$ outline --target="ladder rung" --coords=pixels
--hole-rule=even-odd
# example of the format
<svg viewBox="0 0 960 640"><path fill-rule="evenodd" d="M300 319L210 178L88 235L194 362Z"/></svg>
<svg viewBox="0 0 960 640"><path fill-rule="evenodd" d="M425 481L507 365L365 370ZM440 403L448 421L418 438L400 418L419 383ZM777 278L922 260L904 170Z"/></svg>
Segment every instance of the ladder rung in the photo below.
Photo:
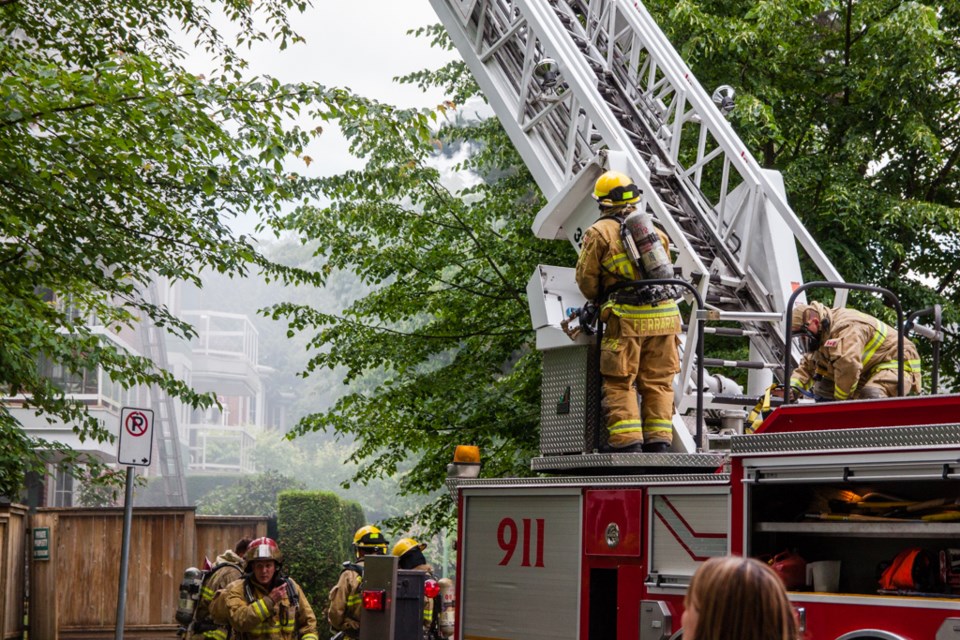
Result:
<svg viewBox="0 0 960 640"><path fill-rule="evenodd" d="M759 370L766 369L774 369L779 368L782 364L774 363L770 363L759 361L743 361L727 360L711 358L704 358L703 363L705 367L725 367L736 368L755 369Z"/></svg>
<svg viewBox="0 0 960 640"><path fill-rule="evenodd" d="M759 331L753 330L728 327L705 327L703 332L723 336L750 337L760 335Z"/></svg>
<svg viewBox="0 0 960 640"><path fill-rule="evenodd" d="M726 320L742 322L777 322L782 321L783 317L780 313L773 312L729 311L709 309L697 311L698 317L702 315L707 320Z"/></svg>

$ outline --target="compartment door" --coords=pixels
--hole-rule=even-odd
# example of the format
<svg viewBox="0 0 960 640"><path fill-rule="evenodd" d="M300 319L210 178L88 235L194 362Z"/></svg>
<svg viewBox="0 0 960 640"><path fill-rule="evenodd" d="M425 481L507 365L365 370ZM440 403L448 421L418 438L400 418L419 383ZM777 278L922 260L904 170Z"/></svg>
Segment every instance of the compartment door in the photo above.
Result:
<svg viewBox="0 0 960 640"><path fill-rule="evenodd" d="M647 505L649 530L648 542L650 551L648 586L685 586L701 563L712 557L723 556L729 553L730 505L729 487L684 487L662 488L649 488Z"/></svg>
<svg viewBox="0 0 960 640"><path fill-rule="evenodd" d="M490 490L464 491L464 522L460 593L461 639L536 640L576 640L580 627L581 557L582 539L582 500L580 489L549 489L536 490Z"/></svg>

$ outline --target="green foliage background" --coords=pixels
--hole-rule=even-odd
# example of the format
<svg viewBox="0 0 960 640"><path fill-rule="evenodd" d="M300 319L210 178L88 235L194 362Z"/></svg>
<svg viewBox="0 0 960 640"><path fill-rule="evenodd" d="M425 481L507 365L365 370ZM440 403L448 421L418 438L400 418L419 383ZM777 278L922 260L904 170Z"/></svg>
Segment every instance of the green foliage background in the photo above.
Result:
<svg viewBox="0 0 960 640"><path fill-rule="evenodd" d="M538 263L572 265L576 257L566 245L533 239L529 226L544 201L497 121L464 118L462 103L481 96L462 62L410 75L404 81L445 87L452 101L429 113L398 109L345 92L337 93L324 116L340 125L366 167L320 180L320 190L330 205L305 208L286 218L287 227L315 246L327 269L353 271L371 291L340 312L291 303L275 305L272 316L289 320L292 332L307 332L316 351L306 371L343 370L352 390L330 409L304 418L296 432L329 431L356 439L357 482L394 474L402 460L418 460L400 484L405 493L427 493L439 489L455 443L476 443L484 453L483 476L526 475L536 447L541 361L534 347L523 286ZM947 2L813 1L652 0L647 6L705 88L729 83L739 91L732 124L763 166L781 170L794 209L847 280L881 285L897 293L908 310L941 303L948 325L958 319L960 160L959 7ZM449 497L440 494L420 521L435 530L451 517ZM454 156L455 168L476 179L460 189L445 181L437 167ZM945 351L945 379L955 380L959 351L950 344ZM873 298L852 298L853 305L894 320ZM420 31L441 46L450 46L441 27ZM920 344L929 363L929 343ZM404 529L410 518L394 521Z"/></svg>
<svg viewBox="0 0 960 640"><path fill-rule="evenodd" d="M353 527L358 509L357 504L344 502L333 493L314 491L283 491L278 497L278 511L279 543L284 556L285 571L300 584L317 617L321 638L330 638L330 630L325 613L329 605L328 597L329 591L336 583L342 569L342 562L354 559L352 549L344 540L352 541ZM358 511L361 522L363 518L362 510Z"/></svg>
<svg viewBox="0 0 960 640"><path fill-rule="evenodd" d="M235 236L227 226L232 217L257 215L262 231L317 194L313 182L287 167L322 130L305 118L306 128L291 123L293 117L318 109L327 93L319 84L285 84L268 77L251 77L237 48L261 41L283 48L301 40L291 28L290 17L308 7L302 0L237 0L74 1L14 0L0 5L0 190L0 386L23 407L54 426L67 424L83 443L111 441L110 432L48 378L37 360L49 362L73 377L101 369L111 381L124 387L155 386L193 406L208 407L215 398L198 394L166 372L97 333L99 326L128 337L141 322L150 321L176 336L189 338L195 331L146 292L154 278L199 282L202 271L237 274L260 272L273 281L290 283L316 281L309 273L269 262L249 236ZM6 404L0 407L0 495L18 497L27 471L41 472L51 460L70 468L84 458L58 440L29 436ZM184 69L183 39L210 58L214 72L200 77ZM225 17L230 37L217 30L212 14ZM96 460L87 460L93 478L104 478Z"/></svg>

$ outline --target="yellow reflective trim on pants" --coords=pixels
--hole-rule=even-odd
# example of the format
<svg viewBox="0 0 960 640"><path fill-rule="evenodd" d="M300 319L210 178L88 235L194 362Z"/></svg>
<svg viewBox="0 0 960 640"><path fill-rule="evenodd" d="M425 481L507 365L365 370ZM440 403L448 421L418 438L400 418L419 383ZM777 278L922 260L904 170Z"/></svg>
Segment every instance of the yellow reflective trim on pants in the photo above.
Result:
<svg viewBox="0 0 960 640"><path fill-rule="evenodd" d="M213 629L215 630L210 630L203 633L203 637L212 640L226 640L227 636L227 631L220 629Z"/></svg>
<svg viewBox="0 0 960 640"><path fill-rule="evenodd" d="M610 435L636 432L640 432L642 429L642 424L640 420L625 420L614 423L607 428Z"/></svg>
<svg viewBox="0 0 960 640"><path fill-rule="evenodd" d="M798 379L791 377L791 386L803 390L809 390L813 385L813 381L814 380L810 379L805 382L802 382Z"/></svg>
<svg viewBox="0 0 960 640"><path fill-rule="evenodd" d="M318 640L318 636L316 634L308 633L309 634L304 634L301 639L302 640Z"/></svg>
<svg viewBox="0 0 960 640"><path fill-rule="evenodd" d="M642 429L644 433L668 432L667 433L672 432L672 422L669 420L649 418L643 421L643 425Z"/></svg>
<svg viewBox="0 0 960 640"><path fill-rule="evenodd" d="M849 392L846 392L840 389L835 387L834 396L836 400L844 400L848 399L853 391ZM855 386L854 389L855 391Z"/></svg>

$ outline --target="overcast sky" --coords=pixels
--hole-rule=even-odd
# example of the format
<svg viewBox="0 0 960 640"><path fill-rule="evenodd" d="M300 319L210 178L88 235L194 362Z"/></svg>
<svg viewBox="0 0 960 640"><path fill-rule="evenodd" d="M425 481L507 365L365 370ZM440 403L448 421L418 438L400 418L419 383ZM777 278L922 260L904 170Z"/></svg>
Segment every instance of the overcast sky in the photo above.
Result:
<svg viewBox="0 0 960 640"><path fill-rule="evenodd" d="M402 107L433 107L447 98L438 89L425 94L414 86L398 84L391 79L425 68L437 68L456 55L430 47L428 39L407 35L406 31L440 22L428 0L313 0L313 6L293 20L293 26L306 40L306 44L297 44L281 52L274 43L241 52L250 62L252 74L273 76L283 81L313 81L331 87L346 87L361 95ZM308 175L329 175L360 166L360 162L349 155L345 141L333 127L324 123L324 132L307 153L314 161L307 167L301 164L295 169ZM208 73L210 64L201 56L192 56L186 64L197 73ZM252 224L233 225L238 232L251 232ZM314 126L319 123L301 123Z"/></svg>

